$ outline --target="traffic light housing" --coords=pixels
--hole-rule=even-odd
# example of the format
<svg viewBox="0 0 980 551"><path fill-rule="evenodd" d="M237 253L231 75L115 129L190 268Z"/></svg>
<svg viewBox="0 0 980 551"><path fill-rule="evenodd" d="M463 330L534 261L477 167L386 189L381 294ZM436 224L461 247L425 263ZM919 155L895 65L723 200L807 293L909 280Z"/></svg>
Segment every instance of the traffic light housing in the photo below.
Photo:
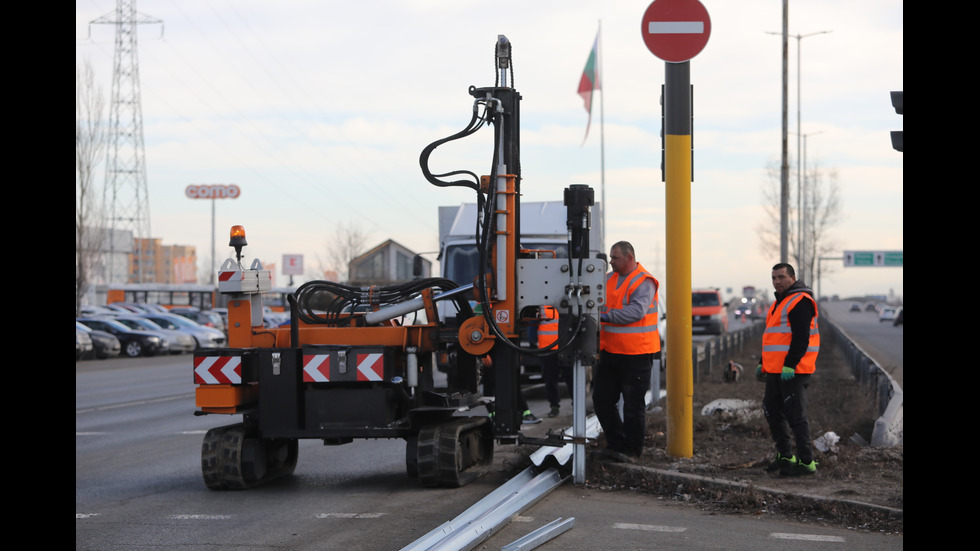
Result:
<svg viewBox="0 0 980 551"><path fill-rule="evenodd" d="M903 115L903 91L891 91L891 102L897 114ZM896 151L903 152L903 131L891 131L891 138L892 146Z"/></svg>

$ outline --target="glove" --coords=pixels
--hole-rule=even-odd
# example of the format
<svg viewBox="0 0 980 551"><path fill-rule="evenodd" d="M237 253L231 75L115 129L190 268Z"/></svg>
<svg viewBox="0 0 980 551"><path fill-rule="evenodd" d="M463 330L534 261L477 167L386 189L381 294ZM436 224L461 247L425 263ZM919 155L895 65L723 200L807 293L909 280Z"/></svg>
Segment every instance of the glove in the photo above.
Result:
<svg viewBox="0 0 980 551"><path fill-rule="evenodd" d="M760 382L765 382L765 375L762 370L762 364L760 363L757 368L756 371L756 379Z"/></svg>
<svg viewBox="0 0 980 551"><path fill-rule="evenodd" d="M781 380L785 382L793 379L795 375L795 369L793 368L784 366L782 369Z"/></svg>
<svg viewBox="0 0 980 551"><path fill-rule="evenodd" d="M600 321L606 323L610 322L609 321L609 315L606 313L601 313L600 316Z"/></svg>

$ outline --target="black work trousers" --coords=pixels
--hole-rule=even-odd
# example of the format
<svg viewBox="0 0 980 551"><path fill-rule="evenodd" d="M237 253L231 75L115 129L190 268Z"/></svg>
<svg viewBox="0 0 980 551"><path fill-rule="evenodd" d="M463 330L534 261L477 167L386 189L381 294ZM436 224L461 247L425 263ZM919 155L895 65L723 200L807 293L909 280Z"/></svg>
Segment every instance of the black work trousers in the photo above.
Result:
<svg viewBox="0 0 980 551"><path fill-rule="evenodd" d="M602 351L594 377L593 402L594 411L606 436L607 449L635 456L642 454L645 434L645 394L650 388L651 367L655 354L624 355ZM623 400L623 414L621 418L617 405L621 396Z"/></svg>
<svg viewBox="0 0 980 551"><path fill-rule="evenodd" d="M765 383L765 392L763 400L763 409L777 452L786 457L793 455L793 440L795 439L797 459L807 464L814 459L809 425L806 409L806 393L811 374L797 374L788 381L783 381L780 374L767 373Z"/></svg>
<svg viewBox="0 0 980 551"><path fill-rule="evenodd" d="M573 367L570 365L564 366L560 366L558 361L557 354L553 355L545 356L541 358L543 381L544 379L546 399L551 407L560 407L560 390L559 379L563 377L570 398L574 399L573 388Z"/></svg>

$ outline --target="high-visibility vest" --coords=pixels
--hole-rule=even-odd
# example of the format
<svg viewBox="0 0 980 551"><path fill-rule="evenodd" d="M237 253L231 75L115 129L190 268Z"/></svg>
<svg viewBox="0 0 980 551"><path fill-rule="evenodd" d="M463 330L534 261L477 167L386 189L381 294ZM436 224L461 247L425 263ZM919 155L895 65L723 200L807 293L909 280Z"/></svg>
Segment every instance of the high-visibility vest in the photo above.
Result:
<svg viewBox="0 0 980 551"><path fill-rule="evenodd" d="M647 279L653 282L655 291L652 302L647 308L646 314L638 321L624 325L605 322L601 323L600 342L600 349L612 353L631 355L654 353L661 351L658 324L659 313L658 306L659 282L639 264L635 270L623 278L617 272L610 272L606 279L606 311L621 309L629 304L633 292Z"/></svg>
<svg viewBox="0 0 980 551"><path fill-rule="evenodd" d="M780 303L772 305L766 319L766 327L762 342L762 367L764 373L781 373L786 355L789 350L792 339L792 330L790 326L789 314L800 301L805 299L810 301L813 305L815 314L810 322L808 348L795 369L796 373L807 374L815 372L815 362L819 352L820 342L818 323L818 311L816 302L809 293L802 291L797 291L785 297Z"/></svg>
<svg viewBox="0 0 980 551"><path fill-rule="evenodd" d="M541 348L548 346L557 341L559 329L558 318L558 310L551 306L545 306L543 309L543 319L539 322L538 329L538 347Z"/></svg>

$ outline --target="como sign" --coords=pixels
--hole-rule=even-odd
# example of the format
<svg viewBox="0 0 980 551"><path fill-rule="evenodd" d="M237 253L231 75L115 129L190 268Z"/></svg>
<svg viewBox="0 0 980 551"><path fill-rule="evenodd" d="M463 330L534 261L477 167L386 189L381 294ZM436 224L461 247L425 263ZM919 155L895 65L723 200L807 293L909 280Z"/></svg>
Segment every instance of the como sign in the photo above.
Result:
<svg viewBox="0 0 980 551"><path fill-rule="evenodd" d="M234 184L223 185L195 184L190 184L185 190L185 195L190 198L195 199L233 199L240 196L240 187Z"/></svg>

